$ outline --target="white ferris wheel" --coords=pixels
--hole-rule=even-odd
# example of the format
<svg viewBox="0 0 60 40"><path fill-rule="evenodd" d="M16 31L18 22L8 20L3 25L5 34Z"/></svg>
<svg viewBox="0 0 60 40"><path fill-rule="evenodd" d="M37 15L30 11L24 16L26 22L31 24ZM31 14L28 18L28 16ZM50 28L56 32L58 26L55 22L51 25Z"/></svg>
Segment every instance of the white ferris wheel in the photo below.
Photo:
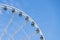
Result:
<svg viewBox="0 0 60 40"><path fill-rule="evenodd" d="M40 28L34 20L28 15L24 12L12 6L5 4L0 4L0 40L36 40L34 39L39 40L45 40L44 36Z"/></svg>

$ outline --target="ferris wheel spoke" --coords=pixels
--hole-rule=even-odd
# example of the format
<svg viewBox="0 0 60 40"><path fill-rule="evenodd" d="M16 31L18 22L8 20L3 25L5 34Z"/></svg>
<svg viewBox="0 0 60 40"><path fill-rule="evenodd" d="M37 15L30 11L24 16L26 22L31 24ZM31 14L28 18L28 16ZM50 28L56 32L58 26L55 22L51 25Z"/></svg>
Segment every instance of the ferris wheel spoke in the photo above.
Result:
<svg viewBox="0 0 60 40"><path fill-rule="evenodd" d="M25 26L27 22L25 20L19 27L18 29L13 32L13 34L9 35L9 38L7 39L12 38L13 38L15 34L22 30L24 26Z"/></svg>
<svg viewBox="0 0 60 40"><path fill-rule="evenodd" d="M33 37L36 36L36 32L32 33L28 38L28 40L29 40Z"/></svg>
<svg viewBox="0 0 60 40"><path fill-rule="evenodd" d="M22 30L20 29L24 29L23 28L26 24L28 22L24 21L19 27L16 31L13 31L15 32L11 35L13 36L20 31Z"/></svg>
<svg viewBox="0 0 60 40"><path fill-rule="evenodd" d="M7 38L7 40L11 40L10 39L10 38ZM13 38L11 38L12 40L16 40Z"/></svg>
<svg viewBox="0 0 60 40"><path fill-rule="evenodd" d="M29 39L33 37L37 34L34 32L33 33L28 35L21 39L24 40L31 40Z"/></svg>
<svg viewBox="0 0 60 40"><path fill-rule="evenodd" d="M3 36L6 32L7 34L7 29L12 22L14 15L15 14L13 14L7 24L5 28L4 28L2 33L0 37L2 39Z"/></svg>
<svg viewBox="0 0 60 40"><path fill-rule="evenodd" d="M36 36L36 32L34 32L28 36L27 40L29 40L33 37Z"/></svg>
<svg viewBox="0 0 60 40"><path fill-rule="evenodd" d="M23 39L29 36L25 30L23 28L23 31L26 36L22 39L20 40L25 40L27 39Z"/></svg>

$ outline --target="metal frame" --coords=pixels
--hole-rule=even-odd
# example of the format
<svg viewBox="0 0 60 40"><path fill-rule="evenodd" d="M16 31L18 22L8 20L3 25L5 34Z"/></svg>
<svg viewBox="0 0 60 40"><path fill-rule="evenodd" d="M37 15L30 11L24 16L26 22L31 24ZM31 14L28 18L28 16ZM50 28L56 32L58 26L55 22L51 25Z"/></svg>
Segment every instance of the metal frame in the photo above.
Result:
<svg viewBox="0 0 60 40"><path fill-rule="evenodd" d="M6 27L3 31L2 35L0 37L1 39L4 34L5 31L5 34L8 27L11 23L15 12L17 12L19 16L24 16L26 21L30 22L32 26L34 26L36 30L37 33L40 33L40 40L45 40L44 36L40 28L34 20L28 15L24 12L12 6L10 6L6 4L0 4L0 8L4 8L4 10L8 11L6 10L11 9L13 14L8 23L6 26ZM20 30L18 30L14 32L15 33L11 35L13 36L8 36L12 38L13 38L14 34L18 32ZM30 39L30 38L31 37L27 38ZM26 23L26 22L25 21L25 23ZM8 38L8 40L9 40L9 39Z"/></svg>

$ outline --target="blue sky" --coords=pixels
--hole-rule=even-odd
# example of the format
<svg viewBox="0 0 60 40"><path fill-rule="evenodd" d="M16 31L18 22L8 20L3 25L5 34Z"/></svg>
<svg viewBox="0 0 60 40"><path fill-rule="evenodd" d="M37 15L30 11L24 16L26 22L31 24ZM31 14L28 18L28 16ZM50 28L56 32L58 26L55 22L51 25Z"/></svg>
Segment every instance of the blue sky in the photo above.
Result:
<svg viewBox="0 0 60 40"><path fill-rule="evenodd" d="M15 7L22 10L28 14L30 17L31 15L31 19L32 17L35 21L40 27L40 28L42 31L44 35L46 40L60 40L60 0L0 0L0 3L3 3L14 6Z"/></svg>

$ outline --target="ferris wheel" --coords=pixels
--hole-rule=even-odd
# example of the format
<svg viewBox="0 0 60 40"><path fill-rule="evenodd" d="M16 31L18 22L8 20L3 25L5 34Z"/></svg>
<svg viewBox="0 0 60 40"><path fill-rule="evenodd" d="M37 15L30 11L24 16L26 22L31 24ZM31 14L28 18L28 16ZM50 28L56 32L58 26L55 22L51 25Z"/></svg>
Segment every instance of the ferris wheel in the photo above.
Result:
<svg viewBox="0 0 60 40"><path fill-rule="evenodd" d="M0 40L45 40L44 36L41 30L40 29L40 28L34 20L28 15L24 12L12 6L5 4L0 4Z"/></svg>

